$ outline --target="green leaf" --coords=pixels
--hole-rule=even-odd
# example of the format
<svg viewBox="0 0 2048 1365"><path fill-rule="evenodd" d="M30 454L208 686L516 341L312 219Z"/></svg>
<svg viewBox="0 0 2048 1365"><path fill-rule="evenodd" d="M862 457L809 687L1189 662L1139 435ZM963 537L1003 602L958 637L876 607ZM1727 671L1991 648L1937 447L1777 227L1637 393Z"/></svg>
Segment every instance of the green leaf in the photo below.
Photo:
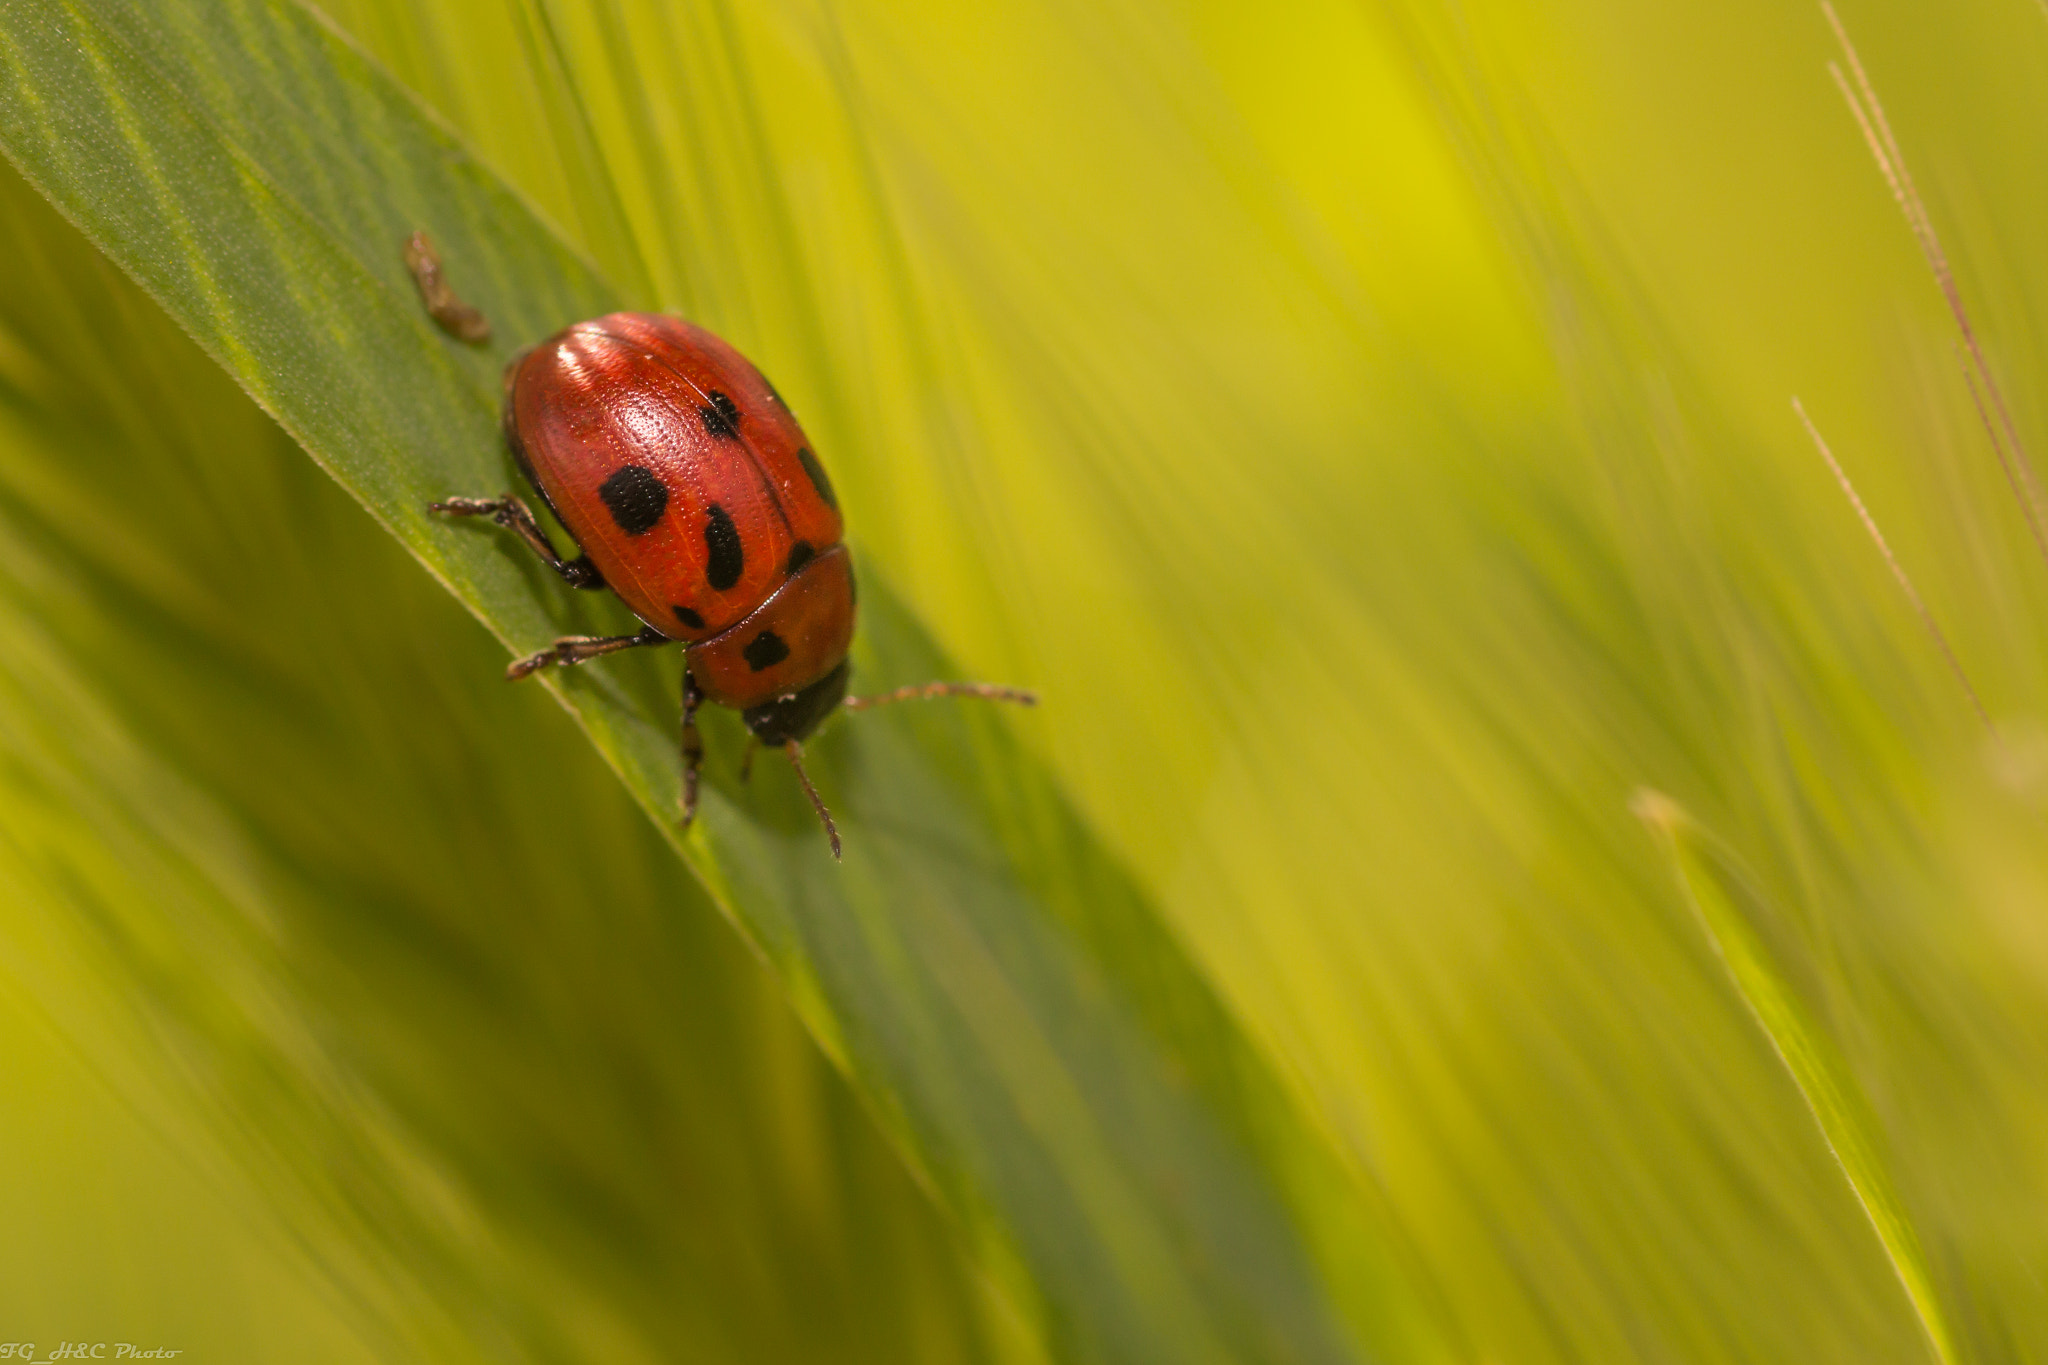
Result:
<svg viewBox="0 0 2048 1365"><path fill-rule="evenodd" d="M741 790L720 762L697 829L676 832L674 660L551 681L598 748L780 977L800 1013L1059 1355L1087 1359L1341 1359L1435 1354L1435 1333L1368 1185L1338 1166L1161 923L1150 900L1093 837L1003 717L960 709L884 714L835 730L815 747L818 780L840 818L850 853L835 867L800 796L775 773ZM321 21L288 4L126 6L35 2L0 15L0 133L8 157L510 647L525 651L590 619L500 536L427 518L430 498L497 491L511 478L494 433L498 369L509 355L560 325L628 302L401 90ZM433 235L459 289L494 321L490 351L466 351L432 330L402 270L397 246L416 227ZM891 681L951 671L873 565L864 565L862 675ZM737 751L730 722L709 735L724 756Z"/></svg>
<svg viewBox="0 0 2048 1365"><path fill-rule="evenodd" d="M567 716L542 692L502 683L502 650L142 295L10 172L0 171L0 253L25 267L0 274L0 951L10 1095L0 1219L35 1231L0 1248L0 1310L15 1337L46 1342L109 1335L228 1360L665 1358L669 1342L729 1359L1031 1360L1030 1334L1000 1303L751 955Z"/></svg>

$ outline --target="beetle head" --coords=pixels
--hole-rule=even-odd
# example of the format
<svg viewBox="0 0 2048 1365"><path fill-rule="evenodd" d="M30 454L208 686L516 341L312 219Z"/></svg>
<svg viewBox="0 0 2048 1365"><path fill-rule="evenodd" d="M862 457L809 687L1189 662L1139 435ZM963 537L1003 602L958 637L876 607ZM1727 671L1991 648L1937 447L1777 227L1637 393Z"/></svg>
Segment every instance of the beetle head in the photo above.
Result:
<svg viewBox="0 0 2048 1365"><path fill-rule="evenodd" d="M849 672L849 663L842 659L830 673L797 691L743 711L742 718L751 732L763 745L779 747L790 741L806 739L844 699Z"/></svg>

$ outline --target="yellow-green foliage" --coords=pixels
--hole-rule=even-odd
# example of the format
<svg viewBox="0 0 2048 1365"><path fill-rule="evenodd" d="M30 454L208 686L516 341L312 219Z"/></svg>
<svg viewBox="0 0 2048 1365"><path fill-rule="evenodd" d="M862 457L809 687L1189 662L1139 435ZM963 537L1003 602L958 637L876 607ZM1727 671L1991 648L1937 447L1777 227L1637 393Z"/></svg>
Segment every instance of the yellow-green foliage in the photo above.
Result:
<svg viewBox="0 0 2048 1365"><path fill-rule="evenodd" d="M1833 83L1827 20L1799 5L1337 3L735 4L714 0L15 1L1 8L0 465L0 1048L0 1339L134 1341L202 1360L2001 1361L2048 1357L2047 575L1956 368L1952 323ZM892 712L833 722L811 750L849 849L838 868L783 771L737 782L738 725L717 719L703 825L673 828L676 659L622 658L540 685L498 682L506 651L625 619L421 504L511 480L493 435L498 364L552 327L621 304L683 312L729 337L774 376L833 467L863 571L862 679L980 676L1038 688L1036 713ZM2048 16L2027 0L1840 7L1945 240L2019 431L2048 453L2038 301L2048 300ZM1792 413L1800 394L1986 700L1987 733ZM491 351L465 352L422 319L397 252L418 225L499 328Z"/></svg>

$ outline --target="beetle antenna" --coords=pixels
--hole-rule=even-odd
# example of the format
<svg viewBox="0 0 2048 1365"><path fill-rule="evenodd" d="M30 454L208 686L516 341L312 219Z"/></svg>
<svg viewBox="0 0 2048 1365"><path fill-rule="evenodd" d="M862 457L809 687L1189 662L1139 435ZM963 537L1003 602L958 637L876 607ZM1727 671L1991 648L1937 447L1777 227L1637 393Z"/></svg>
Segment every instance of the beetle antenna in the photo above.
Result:
<svg viewBox="0 0 2048 1365"><path fill-rule="evenodd" d="M796 740L789 740L783 746L804 791L809 798L825 829L835 861L841 860L841 840L835 824L827 808L808 777L801 760L801 746Z"/></svg>
<svg viewBox="0 0 2048 1365"><path fill-rule="evenodd" d="M909 700L920 700L951 696L965 696L1035 707L1038 699L1036 693L1028 690L982 683L936 681L902 687L891 692L867 696L845 698L842 704L846 709L858 711Z"/></svg>

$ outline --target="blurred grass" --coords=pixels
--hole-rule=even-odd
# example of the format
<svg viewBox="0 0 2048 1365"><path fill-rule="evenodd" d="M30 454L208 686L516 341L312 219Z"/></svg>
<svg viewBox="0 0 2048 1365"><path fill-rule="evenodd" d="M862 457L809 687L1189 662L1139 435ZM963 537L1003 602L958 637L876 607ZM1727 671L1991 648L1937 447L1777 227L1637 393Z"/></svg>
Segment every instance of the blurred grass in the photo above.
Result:
<svg viewBox="0 0 2048 1365"><path fill-rule="evenodd" d="M1291 1106L1410 1245L1471 1360L1927 1360L1914 1312L1797 1086L1751 1018L1627 803L1643 783L1671 793L1754 878L1758 942L1857 1098L1962 1360L2039 1360L2048 1341L2043 792L2042 579L1953 373L1945 318L1825 76L1826 27L1803 7L1299 5L1276 17L1135 3L984 8L360 3L331 9L632 295L699 317L766 362L833 460L864 554L972 672L1037 683L1052 702L1026 735L1286 1085ZM582 960L542 1017L575 1035L688 894L556 717L488 686L498 654L433 598L362 526L267 598L173 611L183 579L267 590L268 539L226 562L253 505L231 471L292 469L251 409L194 380L134 394L98 352L70 362L26 325L57 305L24 297L8 374L53 374L218 435L134 497L219 505L172 554L155 534L109 534L78 434L10 437L7 496L85 542L9 590L10 610L90 623L78 566L119 547L158 596L96 611L192 662L137 671L109 639L9 715L103 692L176 782L208 790L233 819L357 831L289 893L260 878L248 906L319 896L328 928L364 917L399 937L454 916L469 933L540 930L480 892L474 866L515 848L560 891L550 935L495 943L505 974ZM282 1106L244 1146L304 1142L276 1159L299 1181L351 1132L402 1143L345 1198L308 1205L281 1175L257 1184L335 1280L372 1287L344 1331L393 1322L447 1352L591 1356L636 1339L708 1358L801 1358L1028 1349L748 964L703 914L663 993L735 997L701 1026L717 1122L686 1125L691 1189L763 1179L885 1213L841 1220L837 1237L735 1202L680 1221L680 1248L766 1242L752 1295L729 1291L709 1250L617 1259L646 1199L530 1184L566 1144L625 1183L630 1172L528 1112L422 1099L406 1063L502 1055L498 1086L568 1115L583 1083L637 1114L641 1024L620 1016L582 1069L436 1013L397 1016L368 1090L405 1122L289 1105L303 1062L260 1068L246 1093ZM2040 432L2042 149L2048 25L2025 3L1925 9L1893 3L1842 7L1930 196L2028 432ZM1990 749L1785 406L1796 390L1827 432L1990 701L2006 741ZM476 1225L580 1229L576 1331L548 1319L554 1260L400 1217L390 1168L427 1152L471 1195ZM304 944L302 968L342 983L271 1006L294 1029L411 992L408 954L353 957L332 934ZM256 785L252 756L178 736L226 698L279 728L290 789ZM299 622L329 689L265 672L251 620ZM134 781L126 756L54 796L21 787L9 810L86 811ZM509 795L531 772L578 786L588 825L562 829L563 806L521 814ZM225 879L307 857L304 831L215 857ZM364 776L351 734L405 752L456 724L471 739ZM349 867L361 850L440 891L399 900ZM446 793L357 828L369 784ZM105 897L140 934L172 903L132 885ZM434 683L359 671L398 638ZM89 999L139 975L119 957L69 979ZM65 866L96 867L111 837L88 819ZM1306 1234L1329 1275L1349 1212ZM56 470L77 481L60 515L31 496ZM27 276L60 298L91 270L68 265ZM212 837L178 824L153 836L180 857ZM70 658L39 631L16 656Z"/></svg>

